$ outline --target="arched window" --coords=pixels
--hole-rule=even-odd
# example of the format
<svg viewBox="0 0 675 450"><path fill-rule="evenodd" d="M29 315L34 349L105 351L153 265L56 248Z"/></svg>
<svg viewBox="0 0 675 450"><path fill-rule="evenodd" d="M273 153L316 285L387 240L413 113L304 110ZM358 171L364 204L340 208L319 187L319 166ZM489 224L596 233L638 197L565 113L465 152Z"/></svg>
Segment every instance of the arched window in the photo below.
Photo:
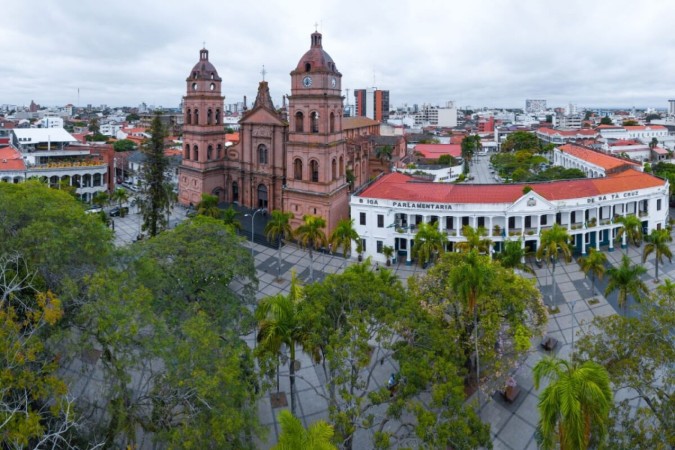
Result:
<svg viewBox="0 0 675 450"><path fill-rule="evenodd" d="M195 145L193 147L193 160L197 161L199 160L198 151L198 147L199 146Z"/></svg>
<svg viewBox="0 0 675 450"><path fill-rule="evenodd" d="M319 116L318 112L315 111L310 114L311 130L312 133L318 133L319 131Z"/></svg>
<svg viewBox="0 0 675 450"><path fill-rule="evenodd" d="M223 145L219 144L217 146L217 158L219 161L222 157L222 146Z"/></svg>
<svg viewBox="0 0 675 450"><path fill-rule="evenodd" d="M211 125L212 123L212 111L213 110L209 109L207 111L207 125Z"/></svg>
<svg viewBox="0 0 675 450"><path fill-rule="evenodd" d="M304 132L304 116L302 112L298 111L295 115L295 131L300 133Z"/></svg>
<svg viewBox="0 0 675 450"><path fill-rule="evenodd" d="M220 115L221 117L221 113L220 109L216 109L215 118L215 124L220 124L220 119L221 121Z"/></svg>
<svg viewBox="0 0 675 450"><path fill-rule="evenodd" d="M319 166L318 161L314 160L313 159L310 163L311 181L314 182L318 182L319 180Z"/></svg>
<svg viewBox="0 0 675 450"><path fill-rule="evenodd" d="M190 125L192 121L192 110L188 108L186 117L187 121L187 125Z"/></svg>
<svg viewBox="0 0 675 450"><path fill-rule="evenodd" d="M301 159L297 158L294 162L294 179L298 180L302 180L303 178L303 164Z"/></svg>
<svg viewBox="0 0 675 450"><path fill-rule="evenodd" d="M209 145L207 148L207 160L211 160L213 157L213 149L212 145Z"/></svg>
<svg viewBox="0 0 675 450"><path fill-rule="evenodd" d="M258 145L258 163L261 164L268 164L268 151L267 147L263 144Z"/></svg>
<svg viewBox="0 0 675 450"><path fill-rule="evenodd" d="M344 176L344 160L343 156L340 156L339 161L339 176L342 177Z"/></svg>
<svg viewBox="0 0 675 450"><path fill-rule="evenodd" d="M190 158L190 146L191 145L187 144L185 145L184 158L184 159L189 160Z"/></svg>
<svg viewBox="0 0 675 450"><path fill-rule="evenodd" d="M236 181L232 183L232 199L233 203L234 203L239 201L239 196L238 185Z"/></svg>
<svg viewBox="0 0 675 450"><path fill-rule="evenodd" d="M337 163L335 158L333 158L331 164L331 179L334 180L337 178Z"/></svg>
<svg viewBox="0 0 675 450"><path fill-rule="evenodd" d="M199 125L199 113L198 109L195 109L194 112L194 123L195 125Z"/></svg>
<svg viewBox="0 0 675 450"><path fill-rule="evenodd" d="M260 184L258 187L258 208L267 208L268 206L268 193L267 188L264 184Z"/></svg>
<svg viewBox="0 0 675 450"><path fill-rule="evenodd" d="M332 112L331 112L329 117L329 121L330 133L334 133L335 131L335 114Z"/></svg>

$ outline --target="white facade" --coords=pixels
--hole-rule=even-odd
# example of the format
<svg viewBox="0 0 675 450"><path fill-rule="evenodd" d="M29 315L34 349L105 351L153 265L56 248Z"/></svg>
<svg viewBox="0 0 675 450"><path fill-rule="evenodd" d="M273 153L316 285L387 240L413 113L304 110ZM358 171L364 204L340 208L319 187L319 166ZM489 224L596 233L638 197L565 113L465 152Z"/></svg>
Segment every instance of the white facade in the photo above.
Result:
<svg viewBox="0 0 675 450"><path fill-rule="evenodd" d="M61 117L49 116L44 116L38 123L40 128L63 128L64 122Z"/></svg>
<svg viewBox="0 0 675 450"><path fill-rule="evenodd" d="M427 105L423 105L418 113L414 115L415 126L428 126L449 127L449 128L457 126L457 109L453 102L446 102L446 106L442 107Z"/></svg>
<svg viewBox="0 0 675 450"><path fill-rule="evenodd" d="M531 184L534 190L521 195L512 202L486 203L478 198L482 191L480 186L465 186L469 189L475 189L477 201L473 204L470 200L460 203L442 203L422 200L423 193L430 192L420 183L415 183L420 189L420 194L408 200L367 196L369 189L351 196L351 217L364 246L364 256L381 263L387 261L382 252L383 246L390 246L395 249L397 257L408 264L412 263L412 248L419 223L435 224L448 238L448 250L452 251L457 243L465 240L462 234L462 226L468 225L474 228L484 227L494 244L494 251L500 251L505 240L521 240L523 246L529 246L533 251L538 247L541 232L551 228L555 222L564 227L573 239L573 251L585 255L590 247L599 250L601 245L606 246L613 252L619 224L615 221L618 216L634 214L641 219L644 233L667 226L669 214L668 199L669 186L667 182L652 177L654 186L635 189L630 187L610 193L557 200L550 200L536 192L537 184ZM386 181L386 177L402 175L390 174L375 182L371 187ZM558 183L588 183L589 181L567 182ZM640 178L651 176L639 173ZM520 190L522 186L509 185Z"/></svg>

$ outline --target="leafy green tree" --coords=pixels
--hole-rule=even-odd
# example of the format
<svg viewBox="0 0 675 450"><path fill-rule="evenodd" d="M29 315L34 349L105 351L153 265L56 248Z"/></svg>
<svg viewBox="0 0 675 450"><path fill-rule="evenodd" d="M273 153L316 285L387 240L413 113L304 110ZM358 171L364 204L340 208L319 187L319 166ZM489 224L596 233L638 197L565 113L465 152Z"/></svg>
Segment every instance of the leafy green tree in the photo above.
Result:
<svg viewBox="0 0 675 450"><path fill-rule="evenodd" d="M297 227L293 234L298 241L298 244L304 249L308 249L310 258L310 280L314 280L313 273L313 250L326 246L328 242L327 238L323 229L326 225L326 221L321 217L309 215L305 215L303 218L303 224Z"/></svg>
<svg viewBox="0 0 675 450"><path fill-rule="evenodd" d="M99 134L100 130L100 126L99 121L97 117L94 117L89 121L88 128L89 131L95 134Z"/></svg>
<svg viewBox="0 0 675 450"><path fill-rule="evenodd" d="M650 142L649 144L649 148L652 150L655 149L658 145L658 139L655 137L653 137Z"/></svg>
<svg viewBox="0 0 675 450"><path fill-rule="evenodd" d="M593 295L595 295L596 290L595 281L596 277L601 280L606 270L605 265L607 259L606 255L603 253L591 248L589 252L588 256L579 258L579 263L582 270L587 277L589 273L591 274L593 289Z"/></svg>
<svg viewBox="0 0 675 450"><path fill-rule="evenodd" d="M267 240L272 243L272 242L277 241L278 258L277 265L277 279L281 279L281 274L282 254L281 250L282 246L282 240L288 240L292 238L293 232L290 222L294 214L290 212L285 212L278 210L273 210L271 213L271 217L266 225L264 230Z"/></svg>
<svg viewBox="0 0 675 450"><path fill-rule="evenodd" d="M384 145L382 146L377 146L375 149L375 157L380 161L383 166L391 162L393 155L393 147L390 145Z"/></svg>
<svg viewBox="0 0 675 450"><path fill-rule="evenodd" d="M614 124L610 118L606 116L602 118L601 119L600 124L603 125L614 125Z"/></svg>
<svg viewBox="0 0 675 450"><path fill-rule="evenodd" d="M354 228L354 219L347 218L339 220L335 229L331 234L329 238L329 242L334 249L337 250L341 248L344 256L346 258L350 255L352 242L359 244L360 239L358 234Z"/></svg>
<svg viewBox="0 0 675 450"><path fill-rule="evenodd" d="M132 122L140 120L140 116L138 114L134 113L131 113L127 115L125 119L128 122Z"/></svg>
<svg viewBox="0 0 675 450"><path fill-rule="evenodd" d="M309 336L306 325L301 319L299 309L304 297L304 293L299 281L293 271L289 295L278 294L261 300L256 309L255 316L258 323L258 332L257 339L259 344L258 349L259 355L272 354L275 358L279 356L282 350L282 344L289 349L289 372L291 407L291 413L296 414L295 388L296 345L302 345L308 348Z"/></svg>
<svg viewBox="0 0 675 450"><path fill-rule="evenodd" d="M124 211L122 208L123 204L129 201L130 197L128 192L124 189L118 188L113 191L110 195L110 201L116 203L120 209L120 215L124 218Z"/></svg>
<svg viewBox="0 0 675 450"><path fill-rule="evenodd" d="M136 145L133 141L126 139L122 139L113 143L113 148L115 152L127 152L132 151L136 149Z"/></svg>
<svg viewBox="0 0 675 450"><path fill-rule="evenodd" d="M673 402L675 375L672 368L675 363L675 337L672 332L675 327L675 284L667 280L653 292L651 300L635 306L637 313L635 317L616 315L595 318L592 323L594 332L586 334L578 343L579 358L596 361L605 367L609 373L617 399L611 414L612 427L609 436L608 448L642 448L665 449L675 447L675 428L673 424Z"/></svg>
<svg viewBox="0 0 675 450"><path fill-rule="evenodd" d="M513 152L521 150L528 150L534 153L539 150L539 141L535 134L527 131L515 131L517 132L510 133L500 147L502 152Z"/></svg>
<svg viewBox="0 0 675 450"><path fill-rule="evenodd" d="M461 146L461 155L465 162L465 164L469 164L472 160L476 153L480 151L482 147L480 136L476 135L467 135L462 139Z"/></svg>
<svg viewBox="0 0 675 450"><path fill-rule="evenodd" d="M534 270L526 263L523 261L526 255L526 251L522 245L522 239L514 240L509 240L504 242L504 246L501 252L496 255L496 258L503 267L519 270L527 273L534 274Z"/></svg>
<svg viewBox="0 0 675 450"><path fill-rule="evenodd" d="M553 305L555 305L555 292L556 286L555 271L555 267L560 255L568 262L571 260L571 249L568 243L570 238L567 230L556 223L553 227L542 232L540 239L540 245L536 253L537 258L543 259L547 266L552 263L552 291L551 300Z"/></svg>
<svg viewBox="0 0 675 450"><path fill-rule="evenodd" d="M644 248L642 261L644 263L650 254L654 253L655 257L655 282L659 282L659 263L663 263L663 258L664 256L668 258L669 262L672 262L672 253L668 243L672 241L672 238L669 229L655 229L650 233L648 241Z"/></svg>
<svg viewBox="0 0 675 450"><path fill-rule="evenodd" d="M234 232L241 229L241 224L237 218L239 214L231 205L228 208L222 211L222 219L225 225Z"/></svg>
<svg viewBox="0 0 675 450"><path fill-rule="evenodd" d="M609 278L609 282L603 295L607 296L613 292L618 290L618 305L624 309L627 304L627 299L628 295L632 295L636 302L641 302L644 295L648 294L649 290L646 284L639 278L646 273L647 269L640 265L632 265L630 259L627 255L623 255L621 264L617 267L612 267L607 270L607 274Z"/></svg>
<svg viewBox="0 0 675 450"><path fill-rule="evenodd" d="M100 191L95 193L92 198L92 203L99 208L101 208L107 205L110 201L110 196L107 192L103 191Z"/></svg>
<svg viewBox="0 0 675 450"><path fill-rule="evenodd" d="M281 429L278 444L271 448L274 450L295 450L299 449L314 450L336 450L337 448L331 442L334 432L332 426L321 419L313 423L306 429L302 426L301 421L288 411L284 410L279 413L278 419Z"/></svg>
<svg viewBox="0 0 675 450"><path fill-rule="evenodd" d="M196 209L198 214L218 219L222 216L222 210L218 206L218 197L214 195L204 194L204 192L201 196L201 201L197 204Z"/></svg>
<svg viewBox="0 0 675 450"><path fill-rule="evenodd" d="M36 288L41 291L53 290L60 298L67 313L70 307L70 296L65 295L64 288L69 281L78 282L108 262L112 249L112 233L95 217L84 213L82 204L63 191L51 189L36 181L28 181L20 184L0 183L0 253L12 254L19 251L33 271L37 273Z"/></svg>
<svg viewBox="0 0 675 450"><path fill-rule="evenodd" d="M150 130L150 137L143 145L141 150L146 157L140 173L140 189L138 200L143 219L142 229L148 232L150 236L155 236L168 227L168 219L171 209L176 197L174 190L169 181L170 179L169 170L170 170L168 157L164 153L164 143L165 131L162 124L159 113L154 116Z"/></svg>
<svg viewBox="0 0 675 450"><path fill-rule="evenodd" d="M639 218L634 215L626 215L618 218L617 222L621 224L621 228L618 230L616 238L619 239L624 239L627 244L631 243L635 246L639 246L642 240L642 225ZM626 254L628 254L628 246L626 246Z"/></svg>
<svg viewBox="0 0 675 450"><path fill-rule="evenodd" d="M447 241L447 236L438 230L438 227L434 224L420 223L417 233L415 234L414 243L412 250L413 257L417 258L420 264L425 264L431 262L436 255L442 255L445 251L445 245Z"/></svg>
<svg viewBox="0 0 675 450"><path fill-rule="evenodd" d="M578 364L561 359L546 357L538 362L533 369L535 389L539 389L542 379L549 379L551 383L540 393L538 406L540 417L537 432L537 438L542 449L555 449L568 450L589 448L592 433L595 441L600 444L607 435L610 410L613 400L609 376L605 368L591 360Z"/></svg>
<svg viewBox="0 0 675 450"><path fill-rule="evenodd" d="M622 126L636 126L640 124L635 120L632 120L632 119L630 120L625 120L622 122Z"/></svg>

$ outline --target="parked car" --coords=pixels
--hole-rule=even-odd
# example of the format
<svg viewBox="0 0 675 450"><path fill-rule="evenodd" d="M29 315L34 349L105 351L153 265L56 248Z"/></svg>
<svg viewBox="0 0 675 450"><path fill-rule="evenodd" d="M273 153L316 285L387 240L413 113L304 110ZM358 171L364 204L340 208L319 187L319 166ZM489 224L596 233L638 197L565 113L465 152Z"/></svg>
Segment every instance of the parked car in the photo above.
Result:
<svg viewBox="0 0 675 450"><path fill-rule="evenodd" d="M119 207L115 207L111 209L108 214L111 217L117 217L121 215L121 211Z"/></svg>

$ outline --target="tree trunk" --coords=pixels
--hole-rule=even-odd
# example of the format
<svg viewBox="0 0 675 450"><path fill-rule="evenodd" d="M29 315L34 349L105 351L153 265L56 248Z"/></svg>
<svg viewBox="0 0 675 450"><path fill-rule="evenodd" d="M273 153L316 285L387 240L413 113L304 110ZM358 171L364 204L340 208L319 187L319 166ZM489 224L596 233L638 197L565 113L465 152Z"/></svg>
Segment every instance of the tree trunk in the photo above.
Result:
<svg viewBox="0 0 675 450"><path fill-rule="evenodd" d="M554 307L555 305L555 300L554 302L555 297L555 293L556 283L555 275L556 259L553 259L552 266L552 288L551 301L552 305L550 306Z"/></svg>
<svg viewBox="0 0 675 450"><path fill-rule="evenodd" d="M659 260L660 259L659 256L661 256L655 253L655 280L658 284L659 280L658 276Z"/></svg>
<svg viewBox="0 0 675 450"><path fill-rule="evenodd" d="M294 416L296 416L295 403L295 364L294 366L295 358L295 347L294 343L291 343L290 348L289 376L290 380L290 387L291 407L291 411Z"/></svg>
<svg viewBox="0 0 675 450"><path fill-rule="evenodd" d="M312 248L310 245L309 249L310 263L310 281L313 281L313 255Z"/></svg>
<svg viewBox="0 0 675 450"><path fill-rule="evenodd" d="M281 245L281 238L279 235L278 248L278 260L277 275L277 279L280 279L281 277L281 264L282 260Z"/></svg>

